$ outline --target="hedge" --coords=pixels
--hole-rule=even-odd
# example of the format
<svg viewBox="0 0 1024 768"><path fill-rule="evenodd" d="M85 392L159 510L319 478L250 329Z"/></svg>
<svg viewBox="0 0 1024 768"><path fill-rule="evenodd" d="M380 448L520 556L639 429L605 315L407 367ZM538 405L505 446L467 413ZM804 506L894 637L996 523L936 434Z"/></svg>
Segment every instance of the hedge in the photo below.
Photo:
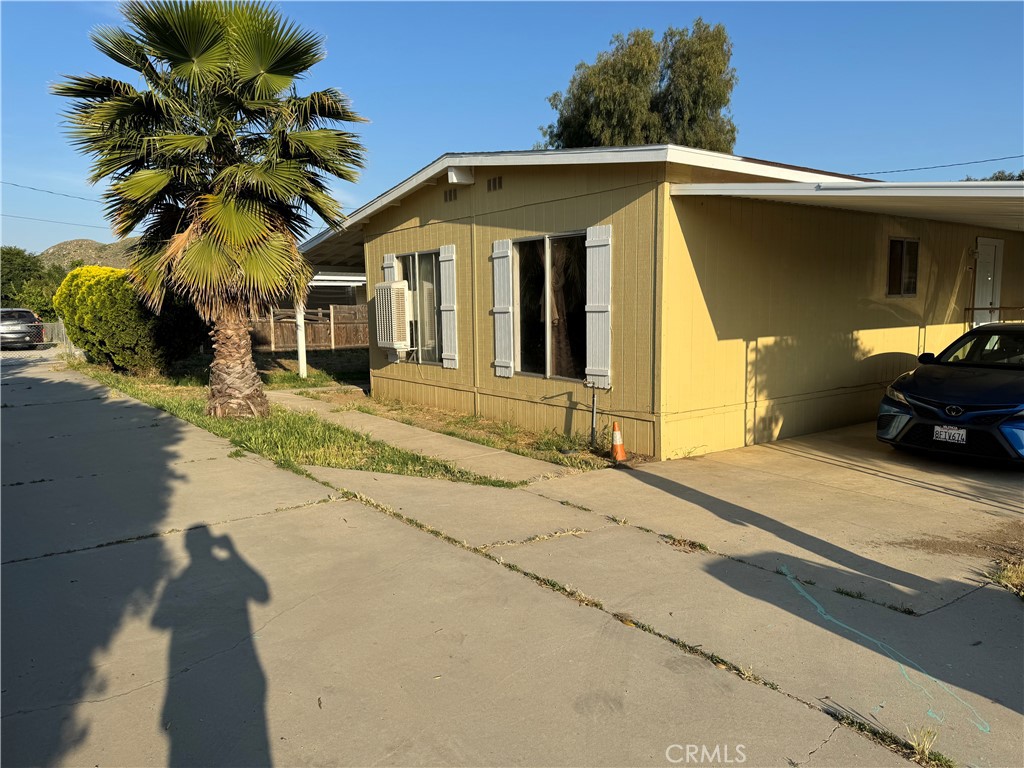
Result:
<svg viewBox="0 0 1024 768"><path fill-rule="evenodd" d="M96 266L84 266L71 271L61 284L54 296L54 306L63 321L69 340L85 352L90 361L108 365L114 370L146 375L161 371L169 363L194 353L204 341L208 340L207 328L192 308L179 300L168 297L160 315L156 315L144 306L128 280L128 270Z"/></svg>

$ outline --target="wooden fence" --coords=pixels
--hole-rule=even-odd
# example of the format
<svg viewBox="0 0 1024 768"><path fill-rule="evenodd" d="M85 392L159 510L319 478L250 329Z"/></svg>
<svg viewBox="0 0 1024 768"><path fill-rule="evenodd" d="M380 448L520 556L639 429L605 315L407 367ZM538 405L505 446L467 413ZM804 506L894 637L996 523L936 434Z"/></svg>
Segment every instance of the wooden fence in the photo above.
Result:
<svg viewBox="0 0 1024 768"><path fill-rule="evenodd" d="M305 333L307 350L328 350L367 347L369 342L366 304L352 305L331 305L329 309L305 310ZM254 320L251 332L253 347L255 351L293 351L297 349L296 314L294 309L276 309L267 316Z"/></svg>

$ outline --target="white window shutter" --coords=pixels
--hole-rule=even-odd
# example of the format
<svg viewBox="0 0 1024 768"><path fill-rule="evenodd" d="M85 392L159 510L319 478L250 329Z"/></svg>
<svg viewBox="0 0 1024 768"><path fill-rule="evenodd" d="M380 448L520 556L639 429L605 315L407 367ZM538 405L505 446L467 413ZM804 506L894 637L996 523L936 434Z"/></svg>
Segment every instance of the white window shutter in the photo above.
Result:
<svg viewBox="0 0 1024 768"><path fill-rule="evenodd" d="M383 282L393 282L397 280L396 261L395 254L385 254L383 264Z"/></svg>
<svg viewBox="0 0 1024 768"><path fill-rule="evenodd" d="M492 254L494 301L492 312L494 318L495 346L495 374L500 377L512 377L514 365L513 324L513 291L512 246L511 240L497 240L492 244Z"/></svg>
<svg viewBox="0 0 1024 768"><path fill-rule="evenodd" d="M607 226L588 227L586 237L586 319L587 340L586 369L587 381L600 389L611 389L611 279L612 227Z"/></svg>
<svg viewBox="0 0 1024 768"><path fill-rule="evenodd" d="M454 369L458 368L456 309L456 274L455 255L456 251L454 245L445 245L440 248L439 262L440 280L441 339L441 357L443 367Z"/></svg>

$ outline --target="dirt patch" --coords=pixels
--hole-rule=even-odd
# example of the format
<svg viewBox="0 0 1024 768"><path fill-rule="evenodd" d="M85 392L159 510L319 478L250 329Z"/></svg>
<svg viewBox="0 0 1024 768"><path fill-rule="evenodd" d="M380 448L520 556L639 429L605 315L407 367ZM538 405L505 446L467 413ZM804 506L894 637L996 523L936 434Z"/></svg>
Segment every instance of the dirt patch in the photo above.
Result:
<svg viewBox="0 0 1024 768"><path fill-rule="evenodd" d="M1024 520L1011 520L996 526L983 533L968 534L956 539L937 536L925 536L894 541L895 545L934 554L946 554L961 555L986 560L1024 560Z"/></svg>

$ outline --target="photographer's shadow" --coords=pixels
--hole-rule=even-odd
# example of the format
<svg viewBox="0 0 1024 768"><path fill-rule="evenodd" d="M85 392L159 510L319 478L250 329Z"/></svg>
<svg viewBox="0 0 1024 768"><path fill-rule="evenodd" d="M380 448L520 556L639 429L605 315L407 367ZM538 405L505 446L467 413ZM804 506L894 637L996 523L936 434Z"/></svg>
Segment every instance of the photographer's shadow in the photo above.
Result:
<svg viewBox="0 0 1024 768"><path fill-rule="evenodd" d="M249 601L268 602L270 595L266 580L239 555L228 535L214 537L206 526L189 529L184 535L191 562L182 573L167 583L152 619L153 626L171 631L167 688L160 724L170 739L169 766L271 766L266 714L266 679L255 648L249 613Z"/></svg>

